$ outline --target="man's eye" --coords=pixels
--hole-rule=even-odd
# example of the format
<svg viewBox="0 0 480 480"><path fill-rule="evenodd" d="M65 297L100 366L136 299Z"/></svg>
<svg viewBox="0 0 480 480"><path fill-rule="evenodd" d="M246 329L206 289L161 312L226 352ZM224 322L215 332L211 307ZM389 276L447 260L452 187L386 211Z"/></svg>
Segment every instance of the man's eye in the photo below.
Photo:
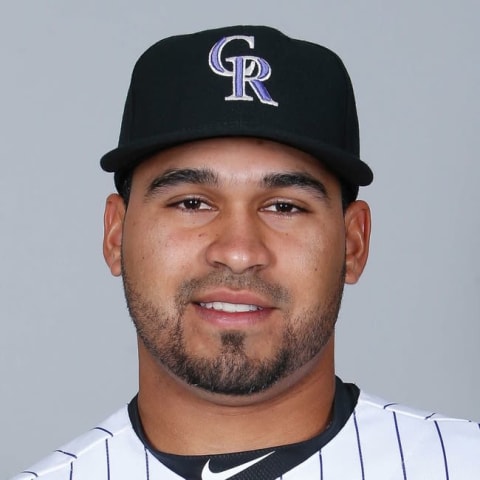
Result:
<svg viewBox="0 0 480 480"><path fill-rule="evenodd" d="M210 210L211 208L209 205L202 200L197 198L188 198L176 203L177 204L174 205L183 210Z"/></svg>
<svg viewBox="0 0 480 480"><path fill-rule="evenodd" d="M267 211L271 211L277 213L297 213L303 211L301 208L291 203L287 202L277 202L268 206L263 210Z"/></svg>

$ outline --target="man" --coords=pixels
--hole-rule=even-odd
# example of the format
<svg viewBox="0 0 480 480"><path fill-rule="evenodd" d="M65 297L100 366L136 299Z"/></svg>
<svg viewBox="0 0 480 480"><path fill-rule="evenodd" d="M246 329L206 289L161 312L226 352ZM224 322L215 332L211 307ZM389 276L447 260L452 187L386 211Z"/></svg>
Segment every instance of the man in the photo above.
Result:
<svg viewBox="0 0 480 480"><path fill-rule="evenodd" d="M359 186L369 185L373 178L370 168L359 159L358 126L353 92L347 72L337 56L323 47L289 38L271 28L239 26L166 39L149 48L137 62L127 98L118 148L102 157L102 168L114 173L118 193L108 196L105 213L104 256L112 274L123 278L128 307L138 333L140 383L139 394L125 408L16 478L21 479L205 479L472 479L480 476L480 425L419 412L382 401L334 377L334 331L344 284L358 281L368 257L371 212L365 202L356 199Z"/></svg>

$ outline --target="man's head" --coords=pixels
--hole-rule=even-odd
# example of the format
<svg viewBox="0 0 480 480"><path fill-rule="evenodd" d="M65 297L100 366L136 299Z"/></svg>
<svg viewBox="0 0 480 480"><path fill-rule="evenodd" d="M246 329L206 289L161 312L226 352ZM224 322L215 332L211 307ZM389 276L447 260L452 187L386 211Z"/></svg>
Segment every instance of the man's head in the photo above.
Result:
<svg viewBox="0 0 480 480"><path fill-rule="evenodd" d="M188 383L213 392L238 395L264 391L319 356L332 335L340 304L344 282L354 283L360 274L367 256L369 223L368 210L364 202L354 202L343 212L339 181L311 155L276 142L250 138L224 138L195 141L165 150L144 161L135 169L128 208L118 195L109 198L106 214L106 258L114 275L123 275L127 303L143 346L159 365Z"/></svg>
<svg viewBox="0 0 480 480"><path fill-rule="evenodd" d="M345 282L355 283L367 260L370 219L368 207L363 201L354 202L359 186L372 182L371 170L358 157L358 126L352 88L342 62L330 51L312 44L291 39L274 30L263 27L233 27L163 40L149 49L136 64L127 100L119 147L102 158L103 169L115 172L116 187L123 196L111 195L106 204L104 254L113 274L123 276L128 306L137 329L141 352L180 380L210 392L234 395L262 392L316 363L331 341Z"/></svg>

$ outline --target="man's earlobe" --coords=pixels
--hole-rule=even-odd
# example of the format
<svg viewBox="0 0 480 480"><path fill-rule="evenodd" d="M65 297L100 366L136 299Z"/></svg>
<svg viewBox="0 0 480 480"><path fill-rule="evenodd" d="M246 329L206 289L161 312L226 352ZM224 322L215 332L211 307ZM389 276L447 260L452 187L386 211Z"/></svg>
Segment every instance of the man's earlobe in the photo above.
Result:
<svg viewBox="0 0 480 480"><path fill-rule="evenodd" d="M349 284L353 284L357 282L363 271L368 258L370 237L371 221L371 216L369 207L367 203L359 200L350 204L345 213L346 245L346 273L345 282Z"/></svg>
<svg viewBox="0 0 480 480"><path fill-rule="evenodd" d="M121 276L121 252L123 225L126 207L123 198L117 194L110 194L106 201L104 217L104 229L103 252L105 260L113 276Z"/></svg>

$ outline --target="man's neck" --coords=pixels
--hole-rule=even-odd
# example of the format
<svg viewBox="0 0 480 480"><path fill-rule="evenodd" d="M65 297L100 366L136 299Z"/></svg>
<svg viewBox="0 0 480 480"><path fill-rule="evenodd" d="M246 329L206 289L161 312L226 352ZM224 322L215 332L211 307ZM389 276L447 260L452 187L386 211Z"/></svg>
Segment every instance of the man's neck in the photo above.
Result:
<svg viewBox="0 0 480 480"><path fill-rule="evenodd" d="M319 356L287 379L281 381L266 392L249 396L234 397L209 393L190 386L173 377L156 363L140 345L141 372L138 405L140 417L146 437L155 448L163 452L184 455L196 455L215 454L258 449L300 442L321 433L329 424L335 390L335 383L333 359L333 339L331 339Z"/></svg>

